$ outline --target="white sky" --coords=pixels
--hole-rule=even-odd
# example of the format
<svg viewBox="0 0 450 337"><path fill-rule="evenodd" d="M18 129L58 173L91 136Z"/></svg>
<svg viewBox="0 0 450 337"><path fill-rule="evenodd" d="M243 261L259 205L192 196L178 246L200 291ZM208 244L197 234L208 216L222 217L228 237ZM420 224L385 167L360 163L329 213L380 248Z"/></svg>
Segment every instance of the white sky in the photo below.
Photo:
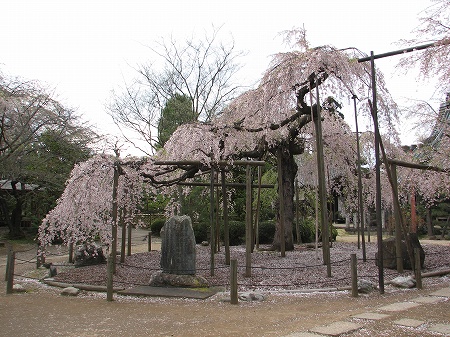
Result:
<svg viewBox="0 0 450 337"><path fill-rule="evenodd" d="M314 46L330 44L339 48L356 47L368 54L373 50L375 54L400 49L394 43L403 38L411 38L410 31L418 25L417 15L430 4L430 0L296 0L258 1L246 0L210 1L202 0L181 1L167 0L118 0L10 0L1 4L0 31L0 71L7 75L39 80L55 89L59 99L66 105L76 108L83 117L105 133L116 133L111 118L106 114L104 106L110 95L110 91L135 76L130 66L147 62L150 54L147 46L161 38L168 38L171 34L181 43L187 35L203 37L205 30L210 32L212 26L222 26L221 33L227 40L231 34L238 49L247 52L240 75L245 85L257 82L266 68L271 55L283 49L278 33L296 27L306 27L308 40ZM393 74L394 67L398 60L398 56L376 61L378 66L385 74L390 91L396 99L411 98L428 100L433 92L431 84L426 90L419 90L415 78L400 76L398 72ZM409 143L415 141L408 129L404 129L404 142ZM346 116L347 121L353 121L353 116Z"/></svg>

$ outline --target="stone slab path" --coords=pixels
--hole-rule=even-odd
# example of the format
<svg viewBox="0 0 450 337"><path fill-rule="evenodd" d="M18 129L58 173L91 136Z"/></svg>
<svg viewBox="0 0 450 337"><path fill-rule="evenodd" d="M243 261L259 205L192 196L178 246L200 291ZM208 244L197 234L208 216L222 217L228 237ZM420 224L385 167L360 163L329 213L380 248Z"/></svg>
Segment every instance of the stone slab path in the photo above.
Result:
<svg viewBox="0 0 450 337"><path fill-rule="evenodd" d="M427 307L442 301L450 301L450 287L433 292L426 296L420 296L409 301L403 302L397 302L377 308L371 311L349 316L347 321L336 321L326 325L319 325L307 331L294 333L284 337L307 337L344 336L361 336L366 334L359 333L359 330L365 330L372 322L379 321L386 321L386 325L391 324L392 328L397 327L408 329L405 335L408 335L408 331L415 335L425 336L429 335L438 336L450 336L450 313L449 313L447 322L441 323L437 323L433 322L433 317L427 316ZM419 307L423 307L423 320L415 319L408 317L409 310ZM392 321L391 319L394 315L399 318Z"/></svg>

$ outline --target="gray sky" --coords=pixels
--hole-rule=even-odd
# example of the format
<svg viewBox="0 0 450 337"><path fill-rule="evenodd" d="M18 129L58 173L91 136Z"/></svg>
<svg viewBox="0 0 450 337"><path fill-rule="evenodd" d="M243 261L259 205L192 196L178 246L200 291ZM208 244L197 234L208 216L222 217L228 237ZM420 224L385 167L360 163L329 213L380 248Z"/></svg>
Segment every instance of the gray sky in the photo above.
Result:
<svg viewBox="0 0 450 337"><path fill-rule="evenodd" d="M131 66L148 61L150 53L147 47L157 40L171 35L183 42L185 35L204 36L205 30L210 31L212 26L221 27L221 34L225 39L234 38L237 49L248 53L242 60L243 67L239 76L245 84L256 83L267 66L270 56L283 48L281 39L276 37L280 31L305 26L311 46L330 44L339 48L356 47L368 54L373 50L376 54L399 49L394 43L403 38L412 38L410 33L418 24L417 16L430 4L429 0L355 0L273 1L231 0L227 1L205 0L178 1L170 0L129 0L125 1L81 0L16 0L3 2L0 23L0 69L4 74L39 80L53 88L62 102L77 109L84 118L105 132L118 134L110 118L105 112L104 105L110 96L111 89L116 88L134 76ZM412 76L404 77L393 71L399 57L393 57L377 61L377 67L384 71L389 88L396 99L409 98L429 99L433 92L430 84L426 84L426 90L422 90L423 82L418 85ZM408 137L404 137L406 143L414 141L410 133ZM350 115L346 120L352 120Z"/></svg>

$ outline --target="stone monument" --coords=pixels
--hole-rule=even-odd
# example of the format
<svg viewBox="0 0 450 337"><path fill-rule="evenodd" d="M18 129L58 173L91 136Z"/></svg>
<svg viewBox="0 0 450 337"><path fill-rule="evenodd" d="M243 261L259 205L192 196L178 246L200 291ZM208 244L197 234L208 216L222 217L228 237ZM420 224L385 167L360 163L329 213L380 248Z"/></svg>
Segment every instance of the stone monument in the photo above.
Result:
<svg viewBox="0 0 450 337"><path fill-rule="evenodd" d="M161 264L162 272L153 275L151 279L150 284L154 286L169 286L192 287L208 287L207 281L202 276L195 276L196 272L196 245L194 233L192 226L191 220L189 216L176 216L169 219L165 224L161 230Z"/></svg>

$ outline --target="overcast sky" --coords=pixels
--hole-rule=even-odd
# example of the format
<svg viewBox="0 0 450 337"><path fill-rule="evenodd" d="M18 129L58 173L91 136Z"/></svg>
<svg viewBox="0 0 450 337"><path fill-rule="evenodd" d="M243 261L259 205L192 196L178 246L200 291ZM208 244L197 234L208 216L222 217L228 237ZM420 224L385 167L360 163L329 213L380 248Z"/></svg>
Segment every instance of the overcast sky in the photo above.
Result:
<svg viewBox="0 0 450 337"><path fill-rule="evenodd" d="M313 47L328 44L341 48L356 47L369 55L372 50L375 54L400 49L394 43L401 39L413 37L410 33L418 24L418 14L431 4L429 0L331 0L291 1L283 0L271 1L231 0L225 1L207 0L175 1L144 0L109 1L97 0L13 0L2 3L0 25L0 71L4 74L39 80L55 89L59 99L67 105L76 108L85 119L106 132L114 133L111 118L105 113L104 104L109 99L111 89L116 88L134 76L131 66L149 61L149 46L156 40L171 36L182 42L187 35L202 36L214 26L222 26L221 34L225 39L234 38L237 49L248 53L241 61L243 67L239 76L246 85L257 82L266 68L271 55L282 49L282 41L277 36L279 32L296 27L306 27L308 39ZM398 56L377 61L377 66L385 73L390 90L396 99L409 98L429 99L433 92L431 85L425 84L427 90L421 90L412 76L405 77L393 72ZM410 136L405 142L414 141Z"/></svg>

